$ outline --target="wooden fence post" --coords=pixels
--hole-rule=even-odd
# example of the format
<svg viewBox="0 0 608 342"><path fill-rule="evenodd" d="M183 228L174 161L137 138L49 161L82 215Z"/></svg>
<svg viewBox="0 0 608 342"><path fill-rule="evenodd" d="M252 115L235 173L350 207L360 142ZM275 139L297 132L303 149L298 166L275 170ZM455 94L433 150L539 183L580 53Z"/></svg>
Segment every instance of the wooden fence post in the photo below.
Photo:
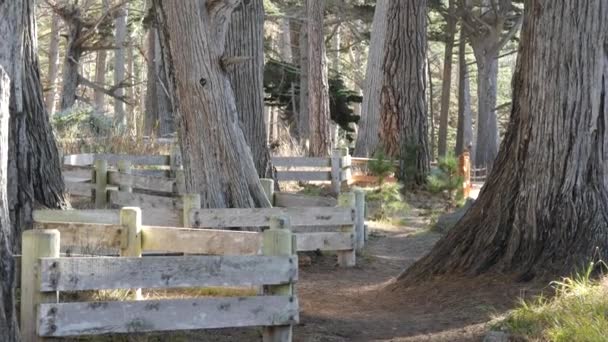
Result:
<svg viewBox="0 0 608 342"><path fill-rule="evenodd" d="M262 246L263 255L270 256L291 256L294 260L293 262L297 264L296 252L295 237L291 232L291 222L288 216L271 217L269 224L270 228L263 232L263 248ZM263 338L263 342L288 342L292 341L292 325L280 326L264 327ZM270 295L276 295L291 296L291 301L295 300L293 283L282 285L265 286L265 294ZM289 319L293 321L294 317Z"/></svg>
<svg viewBox="0 0 608 342"><path fill-rule="evenodd" d="M174 193L178 195L186 194L185 193L185 177L184 170L176 170L174 175L175 179L174 188Z"/></svg>
<svg viewBox="0 0 608 342"><path fill-rule="evenodd" d="M342 148L341 150L342 158L340 159L341 163L340 165L341 169L341 180L340 178L341 183L346 183L348 186L348 182L351 180L352 176L352 167L351 169L352 164L351 155L350 157L348 148Z"/></svg>
<svg viewBox="0 0 608 342"><path fill-rule="evenodd" d="M337 252L338 262L339 266L344 267L351 267L356 265L356 261L357 233L355 229L355 224L347 226L342 226L339 231L351 233L353 240L353 250L339 251ZM352 209L354 216L355 198L355 194L351 192L339 194L338 201L338 206Z"/></svg>
<svg viewBox="0 0 608 342"><path fill-rule="evenodd" d="M261 184L266 195L272 206L274 206L274 181L275 180L271 179L261 178L263 179L260 179Z"/></svg>
<svg viewBox="0 0 608 342"><path fill-rule="evenodd" d="M357 250L360 251L364 247L365 243L365 193L362 189L358 188L354 190L355 198L355 235L357 243Z"/></svg>
<svg viewBox="0 0 608 342"><path fill-rule="evenodd" d="M197 194L188 194L182 195L183 206L182 221L182 226L188 228L192 227L190 220L190 211L193 209L201 209L201 199L200 194L196 193Z"/></svg>
<svg viewBox="0 0 608 342"><path fill-rule="evenodd" d="M120 223L122 227L122 234L120 256L125 257L142 257L142 231L141 210L137 207L125 207L120 210ZM135 289L135 299L138 300L142 299L141 289Z"/></svg>
<svg viewBox="0 0 608 342"><path fill-rule="evenodd" d="M331 157L331 186L333 194L339 194L341 187L341 161L342 151L338 149L333 149Z"/></svg>
<svg viewBox="0 0 608 342"><path fill-rule="evenodd" d="M118 163L118 171L125 174L132 174L132 165L130 161L126 160L119 160ZM130 186L119 185L119 191L130 192L132 192L132 187Z"/></svg>
<svg viewBox="0 0 608 342"><path fill-rule="evenodd" d="M20 325L22 341L43 341L37 335L37 306L41 303L52 303L58 301L57 292L40 293L40 267L39 258L46 257L60 257L60 232L57 230L37 230L25 230L22 235L21 284L21 327Z"/></svg>
<svg viewBox="0 0 608 342"><path fill-rule="evenodd" d="M108 164L107 160L102 160L100 159L95 161L95 209L104 209L107 204L107 174Z"/></svg>
<svg viewBox="0 0 608 342"><path fill-rule="evenodd" d="M171 146L173 147L172 148L170 154L170 177L174 177L174 179L177 175L177 171L182 170L183 170L183 167L180 146L176 143Z"/></svg>

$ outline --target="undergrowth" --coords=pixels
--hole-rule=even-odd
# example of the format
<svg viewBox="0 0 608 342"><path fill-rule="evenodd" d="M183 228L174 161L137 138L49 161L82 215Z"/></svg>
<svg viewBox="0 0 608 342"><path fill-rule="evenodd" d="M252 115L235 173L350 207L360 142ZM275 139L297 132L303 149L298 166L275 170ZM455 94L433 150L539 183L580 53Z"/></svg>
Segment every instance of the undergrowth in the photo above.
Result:
<svg viewBox="0 0 608 342"><path fill-rule="evenodd" d="M447 193L449 201L455 206L461 206L464 201L464 196L462 187L464 179L461 175L458 174L458 158L451 154L449 154L444 157L438 159L437 169L434 169L427 178L427 188L432 193L439 193L443 192Z"/></svg>
<svg viewBox="0 0 608 342"><path fill-rule="evenodd" d="M592 342L608 341L608 277L601 280L595 280L590 277L595 266L592 262L585 271L574 276L552 283L556 294L552 297L541 296L530 302L522 301L517 308L513 310L505 320L498 324L497 328L508 331L516 337L531 341L541 341L564 342L569 341Z"/></svg>
<svg viewBox="0 0 608 342"><path fill-rule="evenodd" d="M381 221L400 220L400 216L406 213L409 209L409 205L404 200L401 195L402 185L398 183L392 184L385 184L375 189L366 191L366 201L376 209L369 215L372 220Z"/></svg>

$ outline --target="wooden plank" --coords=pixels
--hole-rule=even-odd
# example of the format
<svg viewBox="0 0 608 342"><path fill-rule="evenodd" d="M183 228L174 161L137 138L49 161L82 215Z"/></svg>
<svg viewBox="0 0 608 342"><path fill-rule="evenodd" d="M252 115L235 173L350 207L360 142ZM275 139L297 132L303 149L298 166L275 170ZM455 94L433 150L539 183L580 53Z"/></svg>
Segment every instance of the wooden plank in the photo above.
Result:
<svg viewBox="0 0 608 342"><path fill-rule="evenodd" d="M312 196L299 194L295 194L283 192L276 192L274 195L275 203L273 204L277 207L335 207L337 203L336 199L330 197Z"/></svg>
<svg viewBox="0 0 608 342"><path fill-rule="evenodd" d="M181 198L166 197L142 194L117 191L109 191L110 204L118 206L132 206L139 207L143 209L157 208L174 209L183 209L183 202Z"/></svg>
<svg viewBox="0 0 608 342"><path fill-rule="evenodd" d="M273 157L272 160L273 166L278 167L331 167L330 161L331 162L330 158L316 157Z"/></svg>
<svg viewBox="0 0 608 342"><path fill-rule="evenodd" d="M172 171L168 170L157 170L151 169L153 170L147 169L132 169L132 174L135 175L141 176L156 177L160 177L169 178Z"/></svg>
<svg viewBox="0 0 608 342"><path fill-rule="evenodd" d="M297 252L321 250L325 251L354 250L354 238L351 233L331 232L321 232L319 233L296 233Z"/></svg>
<svg viewBox="0 0 608 342"><path fill-rule="evenodd" d="M109 165L117 165L119 160L128 160L134 165L170 165L169 155L138 155L116 154L94 154L88 153L86 154L82 154L68 155L64 156L64 165L75 166L85 166L92 165L97 160L106 160Z"/></svg>
<svg viewBox="0 0 608 342"><path fill-rule="evenodd" d="M327 171L277 171L277 177L278 181L331 181L331 172Z"/></svg>
<svg viewBox="0 0 608 342"><path fill-rule="evenodd" d="M299 318L297 297L289 296L259 296L257 297L240 297L158 300L110 302L70 303L44 304L39 307L38 316L38 331L41 336L51 337L85 335L94 335L112 333L130 333L160 331L169 331L239 327L287 325L297 323Z"/></svg>
<svg viewBox="0 0 608 342"><path fill-rule="evenodd" d="M143 249L146 250L170 252L181 252L195 254L228 255L255 255L260 254L262 245L262 238L260 233L254 232L248 232L202 229L176 228L163 227L143 226Z"/></svg>
<svg viewBox="0 0 608 342"><path fill-rule="evenodd" d="M68 192L71 196L75 196L90 197L92 196L92 192L91 192L94 187L94 184L88 183L84 183L65 181L65 190L67 194Z"/></svg>
<svg viewBox="0 0 608 342"><path fill-rule="evenodd" d="M34 210L33 216L35 222L44 223L62 223L66 222L75 223L104 224L120 224L119 217L119 210ZM182 215L181 210L163 209L144 209L142 212L142 224L147 225L156 225L161 226L176 227L181 225Z"/></svg>
<svg viewBox="0 0 608 342"><path fill-rule="evenodd" d="M33 215L34 221L40 223L59 223L63 222L82 223L111 224L119 224L119 210L34 210Z"/></svg>
<svg viewBox="0 0 608 342"><path fill-rule="evenodd" d="M366 166L369 162L370 161L374 161L377 159L371 158L365 158L355 157L351 157L351 165L358 166ZM394 166L399 166L399 162L398 160L394 160L393 163Z"/></svg>
<svg viewBox="0 0 608 342"><path fill-rule="evenodd" d="M292 226L311 226L352 225L354 221L354 211L350 208L328 207L276 208L243 208L221 209L204 209L191 211L190 216L191 227L221 228L240 227L265 227L269 226L270 218L274 216L286 215L290 217Z"/></svg>
<svg viewBox="0 0 608 342"><path fill-rule="evenodd" d="M109 248L119 248L121 244L122 227L120 225L112 224L69 223L42 223L37 222L33 225L37 229L57 229L60 233L62 246L98 247Z"/></svg>
<svg viewBox="0 0 608 342"><path fill-rule="evenodd" d="M76 169L72 170L64 170L62 173L65 181L76 182L90 182L91 180L91 169Z"/></svg>
<svg viewBox="0 0 608 342"><path fill-rule="evenodd" d="M231 256L190 256L116 257L93 258L89 257L49 258L41 259L41 291L73 291L134 288L182 288L222 286L245 286L286 284L297 280L297 268L298 264L296 256L267 256L255 255L245 256L241 255Z"/></svg>
<svg viewBox="0 0 608 342"><path fill-rule="evenodd" d="M116 171L108 171L108 184L132 187L132 188L172 193L174 185L174 180L168 178L143 176L123 173Z"/></svg>

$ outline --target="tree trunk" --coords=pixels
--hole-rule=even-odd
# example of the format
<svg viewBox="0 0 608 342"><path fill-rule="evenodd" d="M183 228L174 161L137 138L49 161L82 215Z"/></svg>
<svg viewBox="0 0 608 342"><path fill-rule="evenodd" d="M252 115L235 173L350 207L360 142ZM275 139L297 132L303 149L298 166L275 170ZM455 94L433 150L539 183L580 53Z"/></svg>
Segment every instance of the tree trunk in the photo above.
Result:
<svg viewBox="0 0 608 342"><path fill-rule="evenodd" d="M270 207L259 180L251 152L239 123L234 95L222 59L226 42L225 38L232 12L240 1L229 0L215 1L186 0L177 2L172 0L155 0L154 3L170 90L174 111L177 115L177 124L186 179L186 190L192 193L197 192L201 194L203 208L241 207Z"/></svg>
<svg viewBox="0 0 608 342"><path fill-rule="evenodd" d="M438 137L438 157L444 157L447 152L447 141L450 103L452 71L452 64L454 43L454 39L456 28L455 7L454 0L449 1L448 13L446 17L447 25L446 32L447 36L445 44L445 53L442 86L440 119Z"/></svg>
<svg viewBox="0 0 608 342"><path fill-rule="evenodd" d="M279 42L278 40L279 50L282 61L290 63L294 62L293 61L292 54L290 21L288 18L280 19L279 26L280 24L279 31L280 29L279 36ZM234 21L235 18L231 19Z"/></svg>
<svg viewBox="0 0 608 342"><path fill-rule="evenodd" d="M426 1L422 0L392 1L388 9L386 23L387 27L382 70L381 105L382 109L380 115L380 140L388 155L392 157L399 157L400 161L399 177L403 182L408 183L423 184L426 180L426 176L430 168L429 161L425 88L426 28Z"/></svg>
<svg viewBox="0 0 608 342"><path fill-rule="evenodd" d="M0 37L5 37L0 50L0 66L6 72L1 93L6 93L6 78L11 79L8 129L5 114L0 112L0 151L0 250L2 261L0 261L0 287L3 303L0 307L0 324L7 324L7 329L0 329L0 339L4 341L16 341L15 310L11 292L14 287L14 281L11 255L20 253L19 238L23 229L32 228L32 209L35 204L56 208L65 206L63 195L63 185L58 154L47 113L44 107L44 99L38 66L35 15L35 6L33 0L0 1ZM6 99L4 95L0 101L4 113L6 108ZM8 130L8 144L5 135ZM9 214L5 213L7 205Z"/></svg>
<svg viewBox="0 0 608 342"><path fill-rule="evenodd" d="M147 73L144 119L144 134L150 136L148 135L158 134L159 122L158 90L157 63L156 59L158 47L157 46L157 33L156 28L149 28L147 35L147 47L146 51Z"/></svg>
<svg viewBox="0 0 608 342"><path fill-rule="evenodd" d="M431 69L431 61L427 56L427 65L426 69L428 80L427 79L429 90L428 100L429 106L429 113L430 137L429 156L430 160L435 160L435 153L436 147L435 143L436 139L435 120L434 99L434 87ZM428 42L427 47L428 49Z"/></svg>
<svg viewBox="0 0 608 342"><path fill-rule="evenodd" d="M476 167L486 167L491 168L494 161L498 153L498 129L496 113L498 69L498 55L499 51L492 48L495 39L490 36L483 40L472 39L472 44L475 55L478 72L477 82L478 98L478 109L476 150L474 162Z"/></svg>
<svg viewBox="0 0 608 342"><path fill-rule="evenodd" d="M82 48L76 43L81 34L82 27L80 21L72 21L67 22L68 30L66 51L62 73L63 80L62 85L61 105L60 106L62 111L68 110L74 106L76 99L76 93L79 83L79 70L80 62L83 52ZM72 9L74 16L80 16L78 8L75 5Z"/></svg>
<svg viewBox="0 0 608 342"><path fill-rule="evenodd" d="M60 22L60 18L57 14L53 13L52 18L50 37L48 63L48 92L46 93L45 102L50 116L55 112L55 107L56 85L58 73L59 46Z"/></svg>
<svg viewBox="0 0 608 342"><path fill-rule="evenodd" d="M95 73L95 82L99 85L105 87L106 79L106 67L107 51L102 49L102 50L97 51ZM98 113L105 113L105 95L101 89L94 89L94 98L95 108ZM109 9L109 4L108 0L103 0L103 8L105 12Z"/></svg>
<svg viewBox="0 0 608 342"><path fill-rule="evenodd" d="M310 137L309 134L309 114L308 91L308 68L309 63L308 48L308 21L301 22L298 45L299 49L300 85L298 123L298 129L300 142L304 147L306 152L308 149L308 145Z"/></svg>
<svg viewBox="0 0 608 342"><path fill-rule="evenodd" d="M469 73L466 58L466 41L463 30L461 33L459 49L459 78L458 101L458 116L457 137L456 141L455 154L458 155L462 154L467 149L471 153L473 141L472 113L471 106Z"/></svg>
<svg viewBox="0 0 608 342"><path fill-rule="evenodd" d="M608 258L608 160L605 152L608 141L608 51L605 46L608 39L608 7L603 0L591 0L583 2L540 0L526 0L520 52L514 80L513 105L510 124L494 166L477 200L460 221L437 243L432 251L399 277L407 282L444 273L475 274L492 271L518 275L520 280L527 280L546 273L565 274L594 260Z"/></svg>
<svg viewBox="0 0 608 342"><path fill-rule="evenodd" d="M248 58L242 63L226 67L236 102L236 107L246 140L249 145L258 174L261 178L268 177L272 178L272 171L270 154L266 140L266 128L264 124L264 95L263 82L264 48L263 42L264 10L262 0L253 0L241 3L240 8L233 12L226 38L226 50L225 55L229 58Z"/></svg>
<svg viewBox="0 0 608 342"><path fill-rule="evenodd" d="M114 84L117 86L125 82L126 78L125 70L126 60L125 62L126 45L128 41L127 33L128 4L125 4L123 9L122 9L116 13L115 28L116 26L115 39L115 45L118 47L115 49L114 72ZM116 126L120 129L124 129L127 123L126 118L125 106L124 102L118 99L114 99L114 121ZM119 86L114 92L115 95L119 97L123 97L125 93L124 87Z"/></svg>
<svg viewBox="0 0 608 342"><path fill-rule="evenodd" d="M14 231L11 225L7 194L8 188L8 179L7 175L8 167L9 123L10 81L7 74L0 64L0 340L10 342L14 342L19 341L19 329L16 312L15 285L16 287L15 275L14 254L16 237L14 235ZM6 10L1 4L0 10Z"/></svg>
<svg viewBox="0 0 608 342"><path fill-rule="evenodd" d="M106 50L97 51L95 73L95 82L101 86L105 86L106 62L107 54ZM94 89L94 96L95 110L100 113L105 113L105 96L104 92L99 89Z"/></svg>
<svg viewBox="0 0 608 342"><path fill-rule="evenodd" d="M379 140L378 136L379 130L381 86L382 78L382 66L384 55L384 50L386 35L386 22L389 0L377 0L372 27L370 45L363 94L363 100L361 112L361 116L354 154L359 157L370 157L377 151Z"/></svg>
<svg viewBox="0 0 608 342"><path fill-rule="evenodd" d="M307 0L306 7L308 23L307 27L308 39L308 71L307 75L308 121L308 133L310 137L309 154L312 156L329 156L331 147L330 122L327 65L323 27L324 17L325 0Z"/></svg>

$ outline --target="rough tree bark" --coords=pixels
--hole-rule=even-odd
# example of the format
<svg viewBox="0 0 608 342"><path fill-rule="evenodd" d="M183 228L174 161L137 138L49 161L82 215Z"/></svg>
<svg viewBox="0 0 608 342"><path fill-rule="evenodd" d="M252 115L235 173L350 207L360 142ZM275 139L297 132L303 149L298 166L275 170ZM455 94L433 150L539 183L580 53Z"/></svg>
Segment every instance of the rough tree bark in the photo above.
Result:
<svg viewBox="0 0 608 342"><path fill-rule="evenodd" d="M446 31L445 52L442 84L441 103L438 138L438 156L441 157L445 156L447 152L447 141L449 118L449 114L451 91L452 69L452 65L454 42L457 21L455 15L455 0L449 0L448 11L447 15L445 16L447 24Z"/></svg>
<svg viewBox="0 0 608 342"><path fill-rule="evenodd" d="M461 29L458 58L459 64L459 78L458 101L458 115L457 134L455 150L455 154L459 155L464 152L465 148L468 148L473 145L473 137L472 116L470 92L470 85L468 68L466 58L466 38L463 31ZM470 151L468 152L472 153L475 151Z"/></svg>
<svg viewBox="0 0 608 342"><path fill-rule="evenodd" d="M19 329L16 312L15 285L16 287L14 258L15 250L14 242L15 240L14 231L11 225L7 194L8 188L8 179L7 175L8 167L9 123L10 81L7 74L0 64L0 340L10 342L14 342L19 341ZM0 10L4 8L0 3Z"/></svg>
<svg viewBox="0 0 608 342"><path fill-rule="evenodd" d="M226 64L228 76L235 96L237 110L244 134L251 151L258 174L261 178L268 177L272 178L272 168L270 154L266 138L267 133L264 121L264 95L263 82L264 48L263 36L264 15L263 0L252 0L241 3L237 9L233 12L226 38L226 61L232 60L235 64L231 66Z"/></svg>
<svg viewBox="0 0 608 342"><path fill-rule="evenodd" d="M403 273L399 278L406 282L446 273L476 274L493 271L517 275L520 280L527 280L546 273L568 273L596 258L606 260L608 253L608 165L606 150L608 143L608 51L606 44L608 40L608 8L604 0L572 1L526 0L520 52L513 82L514 90L510 124L495 164L477 200L460 221L436 245L431 252Z"/></svg>
<svg viewBox="0 0 608 342"><path fill-rule="evenodd" d="M48 56L48 90L45 97L45 102L49 115L53 114L55 110L55 104L56 88L58 72L59 47L60 21L60 17L56 14L52 12L52 18Z"/></svg>
<svg viewBox="0 0 608 342"><path fill-rule="evenodd" d="M126 45L128 41L127 34L128 3L116 13L115 25L116 29L115 34L115 42L117 49L115 49L114 70L114 86L117 87L114 94L119 97L124 97L125 91L123 87L116 86L126 81L126 75L125 71L126 61ZM123 101L116 99L114 101L114 121L118 128L124 129L127 125L125 105Z"/></svg>
<svg viewBox="0 0 608 342"><path fill-rule="evenodd" d="M386 36L386 20L389 0L377 0L372 27L369 52L365 80L363 88L363 102L361 108L361 118L359 122L359 128L355 148L354 155L360 157L371 157L376 151L378 147L379 139L378 135L379 131L380 105L382 74L382 65L384 57L383 49Z"/></svg>
<svg viewBox="0 0 608 342"><path fill-rule="evenodd" d="M10 79L9 122L6 128L6 114L0 114L1 129L0 158L0 226L0 246L2 257L0 264L0 287L3 303L1 315L2 324L11 325L6 329L0 329L0 339L4 341L17 341L16 333L18 329L14 324L14 303L10 297L14 282L10 254L20 252L19 239L22 229L32 228L32 209L35 204L56 208L64 207L63 186L58 155L47 113L44 107L44 99L38 65L35 24L35 5L33 0L0 1L0 36L4 39L0 51L0 67L5 71L3 92L5 95L6 78ZM6 96L2 96L1 105L6 109ZM8 144L5 135L8 130Z"/></svg>
<svg viewBox="0 0 608 342"><path fill-rule="evenodd" d="M192 193L197 192L201 194L203 207L269 207L270 203L264 194L250 150L240 126L234 96L225 67L224 51L227 31L232 12L240 2L236 0L209 1L191 0L178 1L167 0L155 0L154 4L169 83L169 87L178 129L186 180L186 190Z"/></svg>
<svg viewBox="0 0 608 342"><path fill-rule="evenodd" d="M147 39L147 74L145 104L144 130L145 134L156 134L162 137L169 136L175 132L172 108L170 99L167 92L167 85L166 78L158 33L155 22L151 24L154 25L149 29Z"/></svg>
<svg viewBox="0 0 608 342"><path fill-rule="evenodd" d="M324 17L325 0L307 0L306 4L307 20L308 18L307 29L308 65L307 80L308 116L308 133L310 138L309 149L310 156L329 156L331 147L330 117L329 108L329 92L327 69L327 60L325 50L325 44L323 27Z"/></svg>
<svg viewBox="0 0 608 342"><path fill-rule="evenodd" d="M386 24L387 28L384 49L384 57L382 67L380 127L380 140L388 155L392 157L399 157L400 161L399 177L406 183L412 183L421 184L425 182L427 173L430 169L427 132L427 121L425 87L426 43L426 1L422 0L392 1L388 7Z"/></svg>

